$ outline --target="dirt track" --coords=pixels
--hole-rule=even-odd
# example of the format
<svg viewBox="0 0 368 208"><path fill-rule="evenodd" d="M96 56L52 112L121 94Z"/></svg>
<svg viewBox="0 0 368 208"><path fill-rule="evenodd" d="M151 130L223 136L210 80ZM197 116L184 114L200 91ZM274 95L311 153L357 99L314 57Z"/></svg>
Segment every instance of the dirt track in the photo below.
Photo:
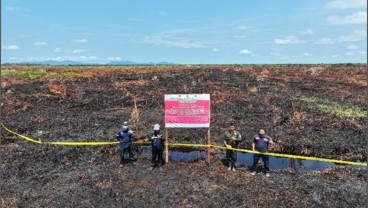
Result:
<svg viewBox="0 0 368 208"><path fill-rule="evenodd" d="M124 120L130 119L137 139L143 139L153 123L163 123L163 94L211 93L211 132L214 143L222 144L221 135L231 121L237 124L245 140L240 147L249 148L249 139L259 127L265 127L277 143L270 151L349 160L367 161L365 133L367 118L344 118L331 113L324 112L312 106L310 102L298 98L313 97L348 106L354 106L366 111L366 68L362 66L299 66L292 65L283 67L269 66L181 66L157 68L113 70L84 78L27 81L4 77L2 87L2 122L19 133L46 141L72 140L77 141L102 141L113 140L114 134ZM247 168L230 174L220 159L214 159L208 167L204 161L193 163L169 163L162 172L148 172L150 163L147 158L137 159L135 168L119 169L116 148L112 146L100 147L73 147L41 146L25 142L2 130L1 148L2 168L1 197L3 205L14 207L92 207L172 207L176 205L183 207L311 207L364 207L367 202L366 185L367 178L366 169L358 169L345 166L338 166L324 170L298 174L290 170L275 170L270 179L261 175L251 176ZM171 142L205 143L205 130L190 130L170 129ZM139 121L131 119L135 102L139 113ZM50 73L56 69L50 68Z"/></svg>

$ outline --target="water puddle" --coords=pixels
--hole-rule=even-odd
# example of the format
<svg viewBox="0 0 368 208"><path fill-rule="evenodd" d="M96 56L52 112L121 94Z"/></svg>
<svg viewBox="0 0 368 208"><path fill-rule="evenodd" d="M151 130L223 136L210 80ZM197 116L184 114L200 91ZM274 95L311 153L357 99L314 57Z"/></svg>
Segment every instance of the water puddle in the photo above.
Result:
<svg viewBox="0 0 368 208"><path fill-rule="evenodd" d="M183 161L184 162L196 162L207 158L207 152L202 150L181 151L173 150L169 150L169 155L170 161L177 162ZM151 148L149 147L144 147L146 148L142 148L138 154L139 157L150 157L151 155Z"/></svg>
<svg viewBox="0 0 368 208"><path fill-rule="evenodd" d="M288 158L274 157L270 156L269 161L269 163L270 169L274 170L283 169L292 169L296 171L297 172L303 172L317 170L319 170L337 165L335 163L316 161L308 160L292 159ZM243 153L238 153L238 162L239 164L247 166L251 166L253 162L253 154ZM259 160L262 161L262 159Z"/></svg>
<svg viewBox="0 0 368 208"><path fill-rule="evenodd" d="M270 169L274 170L287 169L291 169L297 172L302 172L318 170L324 169L330 167L337 165L342 165L329 162L325 162L308 160L292 159L288 158L274 157L270 156L269 163ZM183 151L173 150L169 150L169 155L170 161L175 162L196 162L200 160L203 160L207 158L207 152L202 150ZM237 165L240 167L246 167L246 168L251 166L253 162L253 154L245 153L238 152L237 157ZM145 147L140 150L138 154L139 157L151 157L151 147ZM225 153L219 153L217 154L212 154L210 157L223 160L225 159ZM262 161L262 159L259 160Z"/></svg>

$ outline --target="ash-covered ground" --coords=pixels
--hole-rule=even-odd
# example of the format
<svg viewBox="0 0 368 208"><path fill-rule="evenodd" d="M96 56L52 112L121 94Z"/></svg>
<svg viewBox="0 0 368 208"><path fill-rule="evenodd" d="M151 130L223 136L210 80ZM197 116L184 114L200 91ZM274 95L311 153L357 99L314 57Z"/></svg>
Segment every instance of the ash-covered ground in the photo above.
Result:
<svg viewBox="0 0 368 208"><path fill-rule="evenodd" d="M366 67L361 65L348 66L344 65L313 66L297 65L270 66L183 66L116 69L99 73L92 76L63 79L20 79L10 76L2 77L1 111L2 123L18 133L45 141L115 141L114 135L125 120L129 121L135 133L135 140L143 140L153 124L158 123L164 126L164 94L188 94L205 93L211 95L211 136L213 144L222 144L222 134L231 122L236 124L244 139L239 147L249 149L251 136L261 127L266 129L277 143L269 150L273 152L357 161L367 161L366 118L347 114L349 109L366 112ZM222 159L213 158L208 165L203 159L196 162L171 162L165 165L163 170L149 171L150 162L148 157L138 157L133 166L119 168L117 146L85 147L47 146L27 142L3 130L1 141L1 203L3 207L365 207L367 203L367 169L337 165L326 169L300 173L290 169L274 170L268 179L261 174L252 177L246 166L235 173L228 171ZM206 144L206 129L169 129L170 142ZM44 67L46 72L51 73L66 69ZM333 104L343 106L334 111L330 109ZM90 71L99 71L104 66L98 66ZM214 148L213 152L222 152Z"/></svg>

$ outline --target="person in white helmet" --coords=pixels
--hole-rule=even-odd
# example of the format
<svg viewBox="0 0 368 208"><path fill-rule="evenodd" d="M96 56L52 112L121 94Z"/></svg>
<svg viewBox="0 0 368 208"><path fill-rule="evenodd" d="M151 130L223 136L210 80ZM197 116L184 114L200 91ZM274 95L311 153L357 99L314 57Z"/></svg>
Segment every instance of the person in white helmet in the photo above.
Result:
<svg viewBox="0 0 368 208"><path fill-rule="evenodd" d="M153 131L150 131L148 134L148 138L150 139L152 148L152 167L149 169L152 170L156 167L159 167L160 170L162 170L163 162L163 157L164 141L165 137L164 139L163 131L161 129L160 131L160 126L159 124L155 124L153 128Z"/></svg>

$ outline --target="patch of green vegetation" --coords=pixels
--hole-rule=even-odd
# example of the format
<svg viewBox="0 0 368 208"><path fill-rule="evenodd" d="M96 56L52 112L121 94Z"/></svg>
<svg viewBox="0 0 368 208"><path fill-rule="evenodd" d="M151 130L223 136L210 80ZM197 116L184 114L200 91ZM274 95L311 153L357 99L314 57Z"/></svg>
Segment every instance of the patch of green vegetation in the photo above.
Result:
<svg viewBox="0 0 368 208"><path fill-rule="evenodd" d="M28 71L17 71L12 74L12 76L19 78L32 79L36 79L46 76L47 74L46 72L38 71L30 71L26 70Z"/></svg>
<svg viewBox="0 0 368 208"><path fill-rule="evenodd" d="M259 89L262 90L264 90L268 92L274 92L274 93L282 91L283 90L279 89L281 88L275 85L271 85L261 84L260 86L259 84Z"/></svg>
<svg viewBox="0 0 368 208"><path fill-rule="evenodd" d="M71 77L84 77L93 76L97 73L114 71L129 70L147 69L147 66L129 66L99 65L67 66L60 66L38 65L13 65L7 66L7 65L2 67L2 71L1 76L4 77L11 77L17 79L26 79L30 80L43 79L67 79ZM166 68L161 66L158 68Z"/></svg>
<svg viewBox="0 0 368 208"><path fill-rule="evenodd" d="M364 118L367 117L367 111L355 106L347 105L335 102L320 98L314 97L296 96L298 97L292 97L295 99L304 101L310 103L312 107L313 107L323 112L335 115L341 118L356 119Z"/></svg>
<svg viewBox="0 0 368 208"><path fill-rule="evenodd" d="M57 73L53 73L42 71L30 71L26 70L28 71L18 71L10 73L10 72L2 76L11 76L15 78L30 79L32 80L37 79L57 79L68 78L77 75L77 72L73 72L67 71Z"/></svg>
<svg viewBox="0 0 368 208"><path fill-rule="evenodd" d="M17 79L29 79L33 80L38 79L58 79L67 78L80 75L83 73L88 73L88 71L84 70L85 68L77 66L69 67L71 66L49 66L29 65L31 66L25 65L21 65L17 66L7 66L3 67L2 72L2 76L5 77L11 77Z"/></svg>

